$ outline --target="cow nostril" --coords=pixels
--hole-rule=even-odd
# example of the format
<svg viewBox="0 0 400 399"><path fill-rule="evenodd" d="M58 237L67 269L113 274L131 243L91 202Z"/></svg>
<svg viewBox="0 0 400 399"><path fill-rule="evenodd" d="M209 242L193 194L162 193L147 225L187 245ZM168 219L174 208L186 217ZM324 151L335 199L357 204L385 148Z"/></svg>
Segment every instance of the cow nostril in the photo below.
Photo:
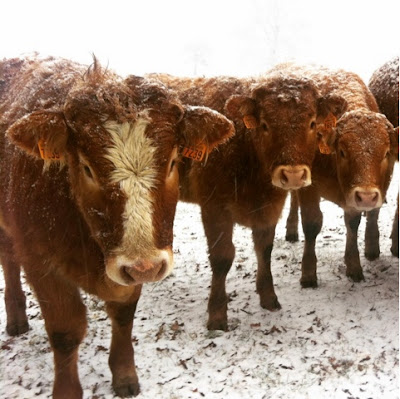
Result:
<svg viewBox="0 0 400 399"><path fill-rule="evenodd" d="M286 170L283 169L281 172L280 177L280 184L281 182L282 186L285 186L288 182L289 180L286 173Z"/></svg>
<svg viewBox="0 0 400 399"><path fill-rule="evenodd" d="M135 282L135 280L131 274L131 272L132 268L128 266L122 266L120 270L121 270L121 274L124 280L127 284L131 284Z"/></svg>
<svg viewBox="0 0 400 399"><path fill-rule="evenodd" d="M156 280L161 280L166 273L168 268L166 260L164 260L161 262L161 266L156 276Z"/></svg>

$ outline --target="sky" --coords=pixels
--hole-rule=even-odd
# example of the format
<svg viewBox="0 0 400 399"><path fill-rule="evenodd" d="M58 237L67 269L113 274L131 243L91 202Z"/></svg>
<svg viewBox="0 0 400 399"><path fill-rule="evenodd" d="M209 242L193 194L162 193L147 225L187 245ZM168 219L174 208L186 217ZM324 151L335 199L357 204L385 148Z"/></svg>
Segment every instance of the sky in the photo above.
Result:
<svg viewBox="0 0 400 399"><path fill-rule="evenodd" d="M333 67L340 67L358 73L364 80L368 80L374 70L399 53L398 20L400 13L400 2L396 0L337 0L333 1L311 0L167 0L111 0L70 0L66 2L43 0L12 0L2 5L0 58L19 56L36 51L43 55L53 55L72 59L85 64L90 64L94 53L100 62L124 76L128 74L140 75L153 72L163 72L179 75L195 76L226 75L247 76L261 74L279 62L315 63Z"/></svg>

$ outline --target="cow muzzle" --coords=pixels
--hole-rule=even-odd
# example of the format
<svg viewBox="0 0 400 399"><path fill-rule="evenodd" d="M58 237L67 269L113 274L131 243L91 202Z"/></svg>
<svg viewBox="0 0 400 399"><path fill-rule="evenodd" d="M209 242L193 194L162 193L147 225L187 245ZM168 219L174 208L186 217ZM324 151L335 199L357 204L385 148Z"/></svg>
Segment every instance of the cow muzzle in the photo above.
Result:
<svg viewBox="0 0 400 399"><path fill-rule="evenodd" d="M311 185L311 172L309 167L305 165L301 165L293 166L284 165L275 168L272 174L272 184L277 187L287 190L295 190Z"/></svg>
<svg viewBox="0 0 400 399"><path fill-rule="evenodd" d="M149 259L130 259L124 256L117 256L108 260L106 264L106 273L109 278L120 285L127 286L159 281L163 279L169 275L173 268L173 260L172 251L168 250L161 250L157 256Z"/></svg>
<svg viewBox="0 0 400 399"><path fill-rule="evenodd" d="M369 211L373 209L381 207L383 202L381 193L378 188L372 188L359 186L352 189L349 194L346 201L347 205L360 211Z"/></svg>

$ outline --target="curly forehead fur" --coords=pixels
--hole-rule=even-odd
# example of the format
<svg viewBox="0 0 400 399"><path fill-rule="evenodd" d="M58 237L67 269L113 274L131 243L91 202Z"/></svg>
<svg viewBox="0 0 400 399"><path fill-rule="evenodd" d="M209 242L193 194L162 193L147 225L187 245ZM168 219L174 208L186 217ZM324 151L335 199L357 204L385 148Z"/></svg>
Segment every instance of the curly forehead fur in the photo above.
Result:
<svg viewBox="0 0 400 399"><path fill-rule="evenodd" d="M254 87L253 86L252 97L256 99L266 97L273 97L275 101L283 103L292 102L299 104L301 100L301 96L306 92L310 92L313 96L317 97L318 93L317 86L308 78L288 77L281 73L277 73L267 77L266 81Z"/></svg>
<svg viewBox="0 0 400 399"><path fill-rule="evenodd" d="M131 75L124 80L108 69L102 67L95 57L94 61L84 74L81 81L78 81L69 94L65 108L67 114L71 117L78 113L82 117L86 109L88 116L94 112L99 115L104 115L104 119L116 121L120 123L136 119L140 111L150 108L161 108L164 106L167 114L169 110L169 104L173 104L179 117L184 113L177 98L173 93L160 83L153 80Z"/></svg>
<svg viewBox="0 0 400 399"><path fill-rule="evenodd" d="M364 134L367 129L371 131L376 130L378 135L378 129L392 130L393 127L384 115L378 113L361 110L354 110L344 113L340 119L337 124L337 133L340 135L350 132L360 134Z"/></svg>

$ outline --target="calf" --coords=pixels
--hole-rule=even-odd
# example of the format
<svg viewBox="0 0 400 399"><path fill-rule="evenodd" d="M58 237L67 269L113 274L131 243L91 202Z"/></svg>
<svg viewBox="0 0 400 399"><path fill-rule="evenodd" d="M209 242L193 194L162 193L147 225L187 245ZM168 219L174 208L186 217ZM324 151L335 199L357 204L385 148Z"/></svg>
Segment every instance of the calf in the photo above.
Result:
<svg viewBox="0 0 400 399"><path fill-rule="evenodd" d="M311 185L311 167L317 144L316 124L323 121L329 113L339 114L344 105L344 100L334 96L322 96L310 79L287 77L284 69L257 79L238 79L227 77L188 79L161 75L157 77L178 92L182 101L187 104L208 106L226 115L235 121L236 135L229 143L220 146L218 152L211 153L205 166L188 160L181 163L180 170L182 177L180 199L199 204L208 245L212 276L211 291L208 307L209 317L207 325L209 329L227 330L227 297L225 283L235 255L232 239L233 225L238 223L251 228L258 261L257 279L256 284L262 307L271 310L279 309L280 305L274 290L270 264L275 230L288 190L294 190Z"/></svg>
<svg viewBox="0 0 400 399"><path fill-rule="evenodd" d="M383 65L374 72L369 82L369 88L375 97L380 110L386 116L393 126L399 126L399 57L397 56ZM397 208L394 219L393 224L391 237L392 241L391 251L394 256L399 257L399 200L397 197Z"/></svg>
<svg viewBox="0 0 400 399"><path fill-rule="evenodd" d="M5 274L6 288L7 332L13 336L28 329L25 311L25 300L19 279L20 265L24 267L25 274L39 301L53 352L55 365L54 398L82 398L77 365L78 347L86 331L85 307L78 292L80 288L103 299L112 324L112 337L109 360L115 393L121 396L138 395L139 387L134 361L131 334L134 314L143 283L161 280L173 269L172 240L172 227L179 189L178 161L182 147L204 144L206 153L234 133L233 124L220 114L205 108L183 106L175 96L157 83L133 76L122 79L110 71L101 68L96 59L90 69L66 60L30 58L0 61L0 190L0 255Z"/></svg>
<svg viewBox="0 0 400 399"><path fill-rule="evenodd" d="M312 165L313 185L296 193L300 204L305 243L303 258L301 283L303 287L317 287L315 240L322 227L322 214L319 207L320 196L335 203L344 209L347 233L345 255L346 273L352 280L357 282L364 279L359 257L357 242L357 233L362 212L367 211L367 223L365 241L365 256L369 259L374 259L379 256L379 234L377 222L380 207L384 201L390 181L397 150L397 133L385 116L380 114L374 97L359 77L355 74L343 71L333 71L323 68L292 67L293 74L307 77L313 80L322 93L338 95L346 100L347 106L337 122L332 118L332 126L318 125L318 131L322 138L322 143Z"/></svg>

